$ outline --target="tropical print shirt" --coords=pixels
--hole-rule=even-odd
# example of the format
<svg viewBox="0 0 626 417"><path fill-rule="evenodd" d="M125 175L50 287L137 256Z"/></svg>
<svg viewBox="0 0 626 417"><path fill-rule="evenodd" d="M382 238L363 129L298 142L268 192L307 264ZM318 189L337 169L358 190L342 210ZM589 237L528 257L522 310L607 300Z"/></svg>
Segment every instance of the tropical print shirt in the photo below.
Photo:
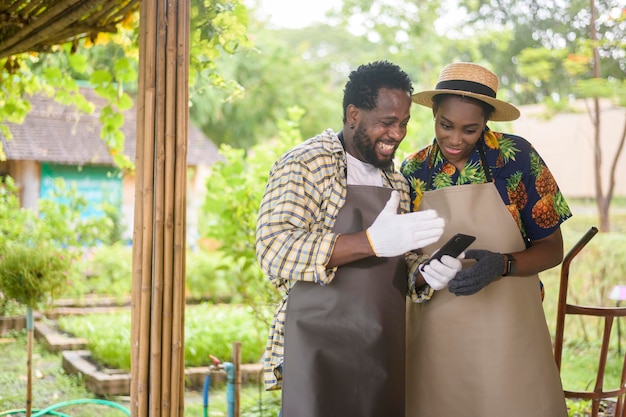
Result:
<svg viewBox="0 0 626 417"><path fill-rule="evenodd" d="M498 191L504 203L516 222L527 245L533 240L545 238L555 231L561 223L572 215L570 210L552 174L541 157L531 144L523 138L506 133L494 132L487 128L484 137L484 146L486 161ZM408 156L401 165L401 171L411 185L412 210L418 210L423 193L428 190L457 185L483 183L487 181L479 151L482 141L480 139L461 171L444 158L435 139L432 144Z"/></svg>
<svg viewBox="0 0 626 417"><path fill-rule="evenodd" d="M256 231L256 253L259 264L273 285L285 295L279 304L271 326L264 357L264 381L267 390L280 389L282 385L282 375L280 371L284 353L284 333L286 306L289 290L299 281L313 282L322 285L330 283L334 277L337 268L326 269L331 256L338 234L331 232L339 211L345 202L347 187L347 159L342 143L332 130L328 129L321 134L302 143L286 153L274 163L271 169L268 182L260 207ZM432 294L432 290L426 285L416 289L415 279L418 273L417 267L424 257L410 252L406 257L408 272L409 295L414 302L426 301ZM400 211L410 212L409 187L404 177L396 169L381 171L383 185L401 191Z"/></svg>

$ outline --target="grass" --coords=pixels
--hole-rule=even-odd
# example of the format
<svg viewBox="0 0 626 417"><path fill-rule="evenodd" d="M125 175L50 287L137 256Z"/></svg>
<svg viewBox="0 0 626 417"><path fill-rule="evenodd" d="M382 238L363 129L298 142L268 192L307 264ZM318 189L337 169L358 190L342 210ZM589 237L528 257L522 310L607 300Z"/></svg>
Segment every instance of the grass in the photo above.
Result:
<svg viewBox="0 0 626 417"><path fill-rule="evenodd" d="M77 399L97 399L94 395L85 389L78 378L65 374L61 366L61 359L59 355L49 353L40 345L36 343L33 352L32 406L34 410L46 408L54 404ZM0 348L0 388L0 411L20 409L24 409L26 404L27 368L26 339L26 331L8 333L3 339ZM80 409L80 415L86 417L104 417L123 416L120 411L99 405L82 405ZM120 404L124 403L123 399L108 399Z"/></svg>

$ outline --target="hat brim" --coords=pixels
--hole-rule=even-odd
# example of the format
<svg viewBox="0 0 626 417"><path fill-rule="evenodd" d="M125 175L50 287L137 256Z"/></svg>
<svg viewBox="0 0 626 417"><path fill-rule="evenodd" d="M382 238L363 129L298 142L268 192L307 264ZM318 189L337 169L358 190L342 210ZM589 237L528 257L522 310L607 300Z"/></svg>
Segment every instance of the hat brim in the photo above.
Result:
<svg viewBox="0 0 626 417"><path fill-rule="evenodd" d="M465 91L440 89L438 90L428 90L413 94L412 99L414 103L419 104L432 109L434 96L442 94L449 94L470 97L486 103L495 108L494 112L490 115L489 120L496 121L512 121L518 119L520 116L520 112L515 106L500 100L480 94Z"/></svg>

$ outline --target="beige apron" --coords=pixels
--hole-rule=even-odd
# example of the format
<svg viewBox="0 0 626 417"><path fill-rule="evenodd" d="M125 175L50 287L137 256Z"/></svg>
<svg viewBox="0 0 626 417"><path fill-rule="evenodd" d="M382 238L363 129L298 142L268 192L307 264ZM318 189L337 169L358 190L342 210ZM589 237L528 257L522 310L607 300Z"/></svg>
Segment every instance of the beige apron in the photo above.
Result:
<svg viewBox="0 0 626 417"><path fill-rule="evenodd" d="M538 275L522 277L508 276L496 280L475 294L468 296L456 296L445 289L435 292L431 300L420 304L408 302L407 317L407 417L567 417L565 401L559 374L553 356L551 341L543 310ZM525 246L518 227L503 203L494 184L490 183L448 187L424 193L419 210L435 209L446 221L444 234L439 242L424 249L429 255L456 232L468 234L478 237L469 249L483 249L504 253L523 251Z"/></svg>
<svg viewBox="0 0 626 417"><path fill-rule="evenodd" d="M407 271L404 256L389 258L368 258L339 267L332 282L325 286L307 282L299 282L290 290L287 306L285 332L285 348L282 397L282 417L403 417L405 401L405 299L407 291ZM339 212L333 231L340 233L359 232L371 225L389 198L392 190L381 187L349 185L345 203Z"/></svg>

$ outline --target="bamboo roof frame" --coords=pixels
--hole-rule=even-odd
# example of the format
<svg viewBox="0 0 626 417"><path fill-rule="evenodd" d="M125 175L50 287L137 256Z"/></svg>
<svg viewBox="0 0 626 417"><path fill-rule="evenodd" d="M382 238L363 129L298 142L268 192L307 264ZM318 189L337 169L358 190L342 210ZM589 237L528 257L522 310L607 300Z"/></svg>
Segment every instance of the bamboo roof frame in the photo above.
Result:
<svg viewBox="0 0 626 417"><path fill-rule="evenodd" d="M116 33L116 25L122 22L127 15L137 11L141 0L6 0L0 2L0 59L27 52L48 52L54 46L88 37L94 37L101 32Z"/></svg>

